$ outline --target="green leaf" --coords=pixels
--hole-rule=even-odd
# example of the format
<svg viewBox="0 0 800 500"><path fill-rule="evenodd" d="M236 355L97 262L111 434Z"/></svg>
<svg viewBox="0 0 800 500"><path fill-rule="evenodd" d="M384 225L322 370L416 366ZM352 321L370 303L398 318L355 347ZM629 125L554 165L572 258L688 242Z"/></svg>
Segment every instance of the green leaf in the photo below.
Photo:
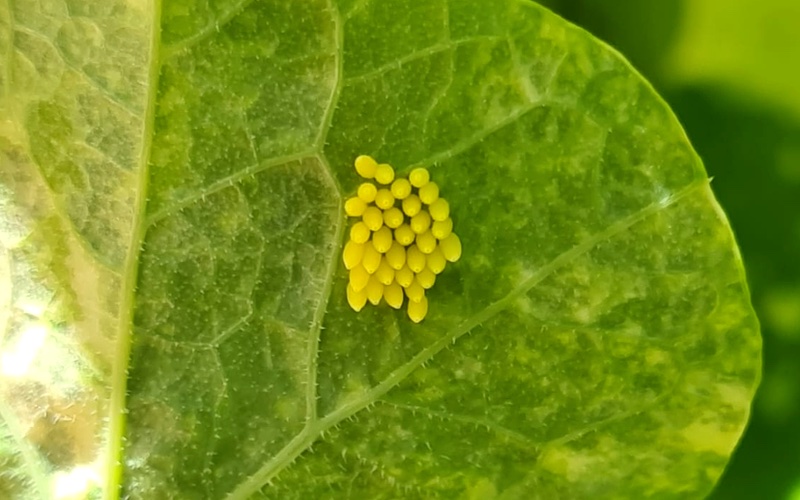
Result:
<svg viewBox="0 0 800 500"><path fill-rule="evenodd" d="M533 3L514 1L309 1L50 2L16 1L0 6L2 61L0 319L0 494L14 498L39 498L68 491L147 498L244 498L259 492L268 498L493 498L698 497L710 491L741 434L760 372L760 339L737 247L699 159L667 106L621 57L602 43ZM351 160L365 152L403 171L426 165L448 200L465 253L429 290L429 316L417 326L400 311L372 306L357 314L347 307L341 249L347 228L341 201L359 185Z"/></svg>
<svg viewBox="0 0 800 500"><path fill-rule="evenodd" d="M800 310L794 305L800 303L800 262L796 257L800 252L800 211L791 216L784 209L800 197L800 123L783 113L776 113L756 106L750 101L716 87L706 88L688 88L670 94L670 102L691 135L714 180L714 192L736 225L737 236L742 253L748 265L748 280L759 317L765 346L762 377L748 427L711 498L722 500L734 498L792 498L800 469L796 460L775 463L774 456L791 455L800 448L800 429L796 424L800 419L800 368L795 347L800 339ZM749 196L742 197L743 185Z"/></svg>

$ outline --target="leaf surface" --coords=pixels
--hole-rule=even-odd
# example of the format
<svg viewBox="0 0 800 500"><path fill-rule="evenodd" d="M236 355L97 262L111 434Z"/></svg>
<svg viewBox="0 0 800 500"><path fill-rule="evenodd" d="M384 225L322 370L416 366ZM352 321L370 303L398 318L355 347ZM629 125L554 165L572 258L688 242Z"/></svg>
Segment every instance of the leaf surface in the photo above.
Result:
<svg viewBox="0 0 800 500"><path fill-rule="evenodd" d="M736 245L700 161L669 108L614 50L531 2L273 1L102 2L92 6L76 2L17 2L1 7L3 62L0 138L3 220L0 296L2 365L0 418L0 491L12 496L40 498L82 478L89 489L138 498L355 497L567 498L700 496L712 489L741 433L760 372L760 339ZM346 275L340 254L347 228L341 204L359 185L351 160L364 152L406 171L426 165L447 198L465 252L429 293L429 315L419 326L385 306L354 313L345 302Z"/></svg>

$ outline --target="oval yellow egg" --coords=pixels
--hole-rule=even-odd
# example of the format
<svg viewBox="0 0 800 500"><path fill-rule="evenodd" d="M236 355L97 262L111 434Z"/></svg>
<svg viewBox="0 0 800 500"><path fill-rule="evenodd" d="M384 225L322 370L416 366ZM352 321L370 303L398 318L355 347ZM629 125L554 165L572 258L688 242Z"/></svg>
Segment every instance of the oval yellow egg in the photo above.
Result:
<svg viewBox="0 0 800 500"><path fill-rule="evenodd" d="M417 234L421 234L425 232L429 229L431 222L431 218L429 212L422 210L418 214L411 218L410 225L413 232Z"/></svg>
<svg viewBox="0 0 800 500"><path fill-rule="evenodd" d="M388 164L380 164L376 166L375 176L375 180L379 183L384 185L388 185L393 181L395 176L394 169Z"/></svg>
<svg viewBox="0 0 800 500"><path fill-rule="evenodd" d="M406 296L407 296L411 302L418 302L424 298L425 294L425 290L416 279L405 289Z"/></svg>
<svg viewBox="0 0 800 500"><path fill-rule="evenodd" d="M394 235L397 242L404 246L408 246L414 242L416 235L408 224L403 224L394 231Z"/></svg>
<svg viewBox="0 0 800 500"><path fill-rule="evenodd" d="M407 265L413 272L417 273L426 267L426 257L424 253L423 254L415 244L408 249L406 257L406 261Z"/></svg>
<svg viewBox="0 0 800 500"><path fill-rule="evenodd" d="M404 294L403 289L397 282L393 282L388 285L384 286L383 294L385 300L389 306L395 309L398 309L402 307L404 299Z"/></svg>
<svg viewBox="0 0 800 500"><path fill-rule="evenodd" d="M375 199L377 192L377 187L371 183L367 182L360 185L357 192L357 196L361 199L367 204L372 203Z"/></svg>
<svg viewBox="0 0 800 500"><path fill-rule="evenodd" d="M357 172L360 176L369 179L375 177L376 171L378 166L376 161L371 157L367 155L359 155L355 160L354 165Z"/></svg>
<svg viewBox="0 0 800 500"><path fill-rule="evenodd" d="M409 175L409 180L411 185L417 188L420 188L428 183L430 178L430 175L427 169L420 167L412 170Z"/></svg>
<svg viewBox="0 0 800 500"><path fill-rule="evenodd" d="M400 270L405 264L406 258L406 250L399 242L395 241L390 248L385 254L385 258L387 262L392 268L396 270Z"/></svg>
<svg viewBox="0 0 800 500"><path fill-rule="evenodd" d="M364 222L360 221L351 226L350 235L351 240L357 243L363 244L369 240L371 234L370 230Z"/></svg>
<svg viewBox="0 0 800 500"><path fill-rule="evenodd" d="M357 217L362 216L367 207L367 203L359 197L352 197L345 201L344 207L346 214L351 217Z"/></svg>
<svg viewBox="0 0 800 500"><path fill-rule="evenodd" d="M430 230L416 236L416 245L420 250L423 253L427 255L433 252L437 245L437 240L430 231Z"/></svg>
<svg viewBox="0 0 800 500"><path fill-rule="evenodd" d="M450 210L449 204L445 199L440 197L430 204L429 211L433 220L436 221L443 221L449 217Z"/></svg>
<svg viewBox="0 0 800 500"><path fill-rule="evenodd" d="M365 225L372 231L376 231L382 227L383 223L383 215L382 211L378 208L373 206L369 206L365 211L362 216L362 220Z"/></svg>
<svg viewBox="0 0 800 500"><path fill-rule="evenodd" d="M417 215L421 211L422 203L418 196L413 193L406 198L402 200L402 208L404 213L410 217Z"/></svg>
<svg viewBox="0 0 800 500"><path fill-rule="evenodd" d="M396 199L402 200L406 198L411 194L412 188L410 182L406 179L402 178L398 178L392 183L391 187L391 191L393 195Z"/></svg>
<svg viewBox="0 0 800 500"><path fill-rule="evenodd" d="M369 281L370 275L366 270L363 265L359 265L350 270L349 277L349 283L352 287L354 291L358 292L364 289Z"/></svg>
<svg viewBox="0 0 800 500"><path fill-rule="evenodd" d="M439 197L439 189L436 183L431 181L426 184L419 189L419 197L422 202L428 205L433 204Z"/></svg>
<svg viewBox="0 0 800 500"><path fill-rule="evenodd" d="M413 322L418 323L422 321L427 314L428 310L428 302L427 298L423 295L421 299L417 302L411 301L409 303L407 312L409 317Z"/></svg>
<svg viewBox="0 0 800 500"><path fill-rule="evenodd" d="M390 190L385 188L378 189L375 200L375 204L381 209L386 210L390 208L394 205L395 199Z"/></svg>
<svg viewBox="0 0 800 500"><path fill-rule="evenodd" d="M347 291L347 299L350 306L353 310L357 312L361 310L365 306L367 299L367 292L365 287L358 291L355 290L350 283L348 283L346 293Z"/></svg>
<svg viewBox="0 0 800 500"><path fill-rule="evenodd" d="M371 276L369 280L365 289L369 302L377 306L380 302L383 296L384 286L375 276Z"/></svg>
<svg viewBox="0 0 800 500"><path fill-rule="evenodd" d="M396 207L392 207L383 212L384 224L391 229L395 229L401 226L404 221L404 216L401 210Z"/></svg>
<svg viewBox="0 0 800 500"><path fill-rule="evenodd" d="M364 254L362 260L362 265L370 275L376 271L380 264L382 257L381 253L376 250L372 244L366 244L364 250Z"/></svg>
<svg viewBox="0 0 800 500"><path fill-rule="evenodd" d="M445 269L446 265L446 259L440 247L438 245L434 250L434 251L427 255L426 262L427 268L431 270L435 274L439 274Z"/></svg>
<svg viewBox="0 0 800 500"><path fill-rule="evenodd" d="M387 227L383 226L373 234L372 238L372 242L375 249L380 253L385 253L391 248L393 241L393 235L391 230Z"/></svg>
<svg viewBox="0 0 800 500"><path fill-rule="evenodd" d="M395 276L395 281L403 287L405 288L409 286L414 282L415 274L408 266L403 266L401 269L396 271Z"/></svg>
<svg viewBox="0 0 800 500"><path fill-rule="evenodd" d="M419 284L425 289L429 289L435 284L436 276L428 267L416 274L416 279Z"/></svg>
<svg viewBox="0 0 800 500"><path fill-rule="evenodd" d="M450 262L455 262L460 259L462 248L460 240L456 234L452 232L449 236L440 241L440 246L445 257Z"/></svg>
<svg viewBox="0 0 800 500"><path fill-rule="evenodd" d="M380 264L374 275L378 280L380 282L385 285L388 285L394 281L395 277L395 270L387 263L386 258L382 259Z"/></svg>
<svg viewBox="0 0 800 500"><path fill-rule="evenodd" d="M440 240L445 238L451 234L453 227L453 223L451 218L448 218L443 221L434 221L432 225L431 231L434 236L435 237Z"/></svg>
<svg viewBox="0 0 800 500"><path fill-rule="evenodd" d="M365 244L361 243L357 243L351 240L345 244L343 251L343 259L345 268L349 270L361 263L364 252Z"/></svg>

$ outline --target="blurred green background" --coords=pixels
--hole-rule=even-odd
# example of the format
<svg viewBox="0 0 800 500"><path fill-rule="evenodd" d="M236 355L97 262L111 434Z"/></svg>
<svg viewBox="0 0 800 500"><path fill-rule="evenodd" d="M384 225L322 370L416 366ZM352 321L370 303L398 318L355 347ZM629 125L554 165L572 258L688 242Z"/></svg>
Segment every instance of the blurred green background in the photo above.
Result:
<svg viewBox="0 0 800 500"><path fill-rule="evenodd" d="M543 4L617 48L649 79L678 115L713 180L712 186L731 223L743 254L755 307L761 320L764 343L763 379L752 410L750 424L712 499L777 499L800 500L800 0L652 0L541 0Z"/></svg>

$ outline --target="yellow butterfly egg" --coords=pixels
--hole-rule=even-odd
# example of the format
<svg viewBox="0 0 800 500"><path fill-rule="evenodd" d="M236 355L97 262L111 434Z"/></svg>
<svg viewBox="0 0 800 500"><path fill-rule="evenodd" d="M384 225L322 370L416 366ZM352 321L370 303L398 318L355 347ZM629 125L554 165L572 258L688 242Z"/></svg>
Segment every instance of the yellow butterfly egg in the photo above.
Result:
<svg viewBox="0 0 800 500"><path fill-rule="evenodd" d="M420 167L412 170L409 175L409 180L411 185L417 188L420 188L428 183L430 179L430 175L427 169Z"/></svg>
<svg viewBox="0 0 800 500"><path fill-rule="evenodd" d="M430 289L434 284L436 279L436 275L427 267L415 275L418 283L425 289Z"/></svg>
<svg viewBox="0 0 800 500"><path fill-rule="evenodd" d="M406 179L402 178L398 178L392 183L391 187L391 191L394 197L399 200L402 200L406 198L411 194L412 188L410 182Z"/></svg>
<svg viewBox="0 0 800 500"><path fill-rule="evenodd" d="M401 244L396 241L393 241L392 245L385 255L385 258L390 267L396 270L400 270L405 264L406 258L406 250Z"/></svg>
<svg viewBox="0 0 800 500"><path fill-rule="evenodd" d="M431 270L435 274L439 274L445 269L446 265L446 259L440 247L438 245L431 253L427 255L426 260L427 268Z"/></svg>
<svg viewBox="0 0 800 500"><path fill-rule="evenodd" d="M394 281L395 277L395 270L387 263L386 258L382 259L380 264L374 275L378 280L380 282L385 285L388 285Z"/></svg>
<svg viewBox="0 0 800 500"><path fill-rule="evenodd" d="M379 184L388 185L393 181L395 176L394 169L388 164L378 164L375 173L375 179Z"/></svg>
<svg viewBox="0 0 800 500"><path fill-rule="evenodd" d="M415 274L408 266L403 266L401 269L396 271L395 276L395 281L403 287L405 288L409 286L414 282Z"/></svg>
<svg viewBox="0 0 800 500"><path fill-rule="evenodd" d="M365 244L361 243L357 243L351 240L345 244L343 252L343 259L345 268L349 270L354 268L357 265L361 263L364 253Z"/></svg>
<svg viewBox="0 0 800 500"><path fill-rule="evenodd" d="M425 232L429 229L431 223L431 219L430 214L426 211L420 211L418 214L412 217L410 222L410 226L413 232L417 234L421 234Z"/></svg>
<svg viewBox="0 0 800 500"><path fill-rule="evenodd" d="M434 182L428 182L419 189L419 196L421 201L426 204L429 205L433 204L439 197L439 189L438 185Z"/></svg>
<svg viewBox="0 0 800 500"><path fill-rule="evenodd" d="M428 310L428 300L424 295L420 300L416 302L412 301L409 302L407 311L409 317L413 322L418 323L424 319L427 314Z"/></svg>
<svg viewBox="0 0 800 500"><path fill-rule="evenodd" d="M367 204L372 203L375 199L377 192L377 187L371 183L367 182L360 185L357 191L357 196L361 199Z"/></svg>
<svg viewBox="0 0 800 500"><path fill-rule="evenodd" d="M359 221L352 226L350 232L350 239L355 242L363 244L369 240L371 232L368 226L363 222Z"/></svg>
<svg viewBox="0 0 800 500"><path fill-rule="evenodd" d="M404 300L404 295L403 288L397 282L393 282L390 284L385 286L383 292L384 298L389 306L395 309L401 308Z"/></svg>
<svg viewBox="0 0 800 500"><path fill-rule="evenodd" d="M434 221L443 221L448 219L450 211L449 204L445 199L440 197L430 204L429 211L431 216Z"/></svg>
<svg viewBox="0 0 800 500"><path fill-rule="evenodd" d="M374 247L374 245L366 244L364 250L364 254L362 260L362 265L366 270L369 274L373 274L377 269L380 264L382 255Z"/></svg>
<svg viewBox="0 0 800 500"><path fill-rule="evenodd" d="M413 243L415 239L416 235L408 224L403 224L395 230L394 234L396 241L402 245L407 246Z"/></svg>
<svg viewBox="0 0 800 500"><path fill-rule="evenodd" d="M452 233L448 236L440 241L440 247L446 259L450 262L456 262L460 257L462 252L462 248L460 240L456 234L457 233Z"/></svg>
<svg viewBox="0 0 800 500"><path fill-rule="evenodd" d="M357 312L361 310L366 303L367 299L367 292L365 288L360 289L362 290L357 291L353 288L352 284L348 284L346 289L347 297L348 302L351 308Z"/></svg>
<svg viewBox="0 0 800 500"><path fill-rule="evenodd" d="M404 215L400 209L396 207L392 207L383 212L384 224L391 229L395 229L401 226L404 221Z"/></svg>
<svg viewBox="0 0 800 500"><path fill-rule="evenodd" d="M388 227L384 226L377 231L373 234L372 238L372 242L375 249L380 253L386 253L391 247L394 241L392 231Z"/></svg>
<svg viewBox="0 0 800 500"><path fill-rule="evenodd" d="M392 207L394 204L395 199L390 190L385 188L378 189L375 200L375 204L381 209L386 210Z"/></svg>
<svg viewBox="0 0 800 500"><path fill-rule="evenodd" d="M418 302L424 298L425 294L425 290L416 279L405 289L406 296L407 296L411 302Z"/></svg>
<svg viewBox="0 0 800 500"><path fill-rule="evenodd" d="M434 221L432 225L431 231L434 236L435 237L440 240L445 238L451 234L453 227L453 223L451 218L448 218L443 221Z"/></svg>
<svg viewBox="0 0 800 500"><path fill-rule="evenodd" d="M368 179L372 179L376 175L377 167L377 163L372 157L365 155L359 155L355 160L354 164L357 172L360 176Z"/></svg>
<svg viewBox="0 0 800 500"><path fill-rule="evenodd" d="M406 259L407 266L415 273L419 273L423 269L426 267L426 255L416 246L418 245L414 245L408 248Z"/></svg>
<svg viewBox="0 0 800 500"><path fill-rule="evenodd" d="M414 194L412 194L402 200L402 208L404 213L410 217L417 215L421 211L422 203L418 196Z"/></svg>
<svg viewBox="0 0 800 500"><path fill-rule="evenodd" d="M430 231L426 231L416 237L416 245L420 250L423 253L427 255L433 252L437 245L437 240Z"/></svg>
<svg viewBox="0 0 800 500"><path fill-rule="evenodd" d="M378 208L373 206L369 206L365 211L362 216L362 220L365 225L372 231L376 231L382 227L383 223L383 215L382 211Z"/></svg>
<svg viewBox="0 0 800 500"><path fill-rule="evenodd" d="M349 275L349 283L352 287L354 291L358 292L364 289L369 281L370 275L364 267L363 265L359 265L350 270Z"/></svg>
<svg viewBox="0 0 800 500"><path fill-rule="evenodd" d="M344 206L346 214L351 217L357 217L362 216L367 207L367 203L359 197L354 197L347 199Z"/></svg>
<svg viewBox="0 0 800 500"><path fill-rule="evenodd" d="M390 307L400 309L408 296L407 316L417 324L427 316L429 302L425 292L434 286L438 275L444 271L448 261L455 262L460 259L462 251L460 238L454 233L448 200L441 197L439 186L433 181L427 168L414 168L406 178L396 177L394 169L388 164L378 164L371 156L361 155L353 162L358 174L377 183L363 182L358 186L357 195L346 200L344 206L347 216L361 218L350 228L350 238L343 248L342 257L349 276L346 292L348 304L354 311L361 311L368 301L377 307L384 298Z"/></svg>
<svg viewBox="0 0 800 500"><path fill-rule="evenodd" d="M365 289L369 302L377 306L380 302L383 296L384 286L375 276L371 276Z"/></svg>

